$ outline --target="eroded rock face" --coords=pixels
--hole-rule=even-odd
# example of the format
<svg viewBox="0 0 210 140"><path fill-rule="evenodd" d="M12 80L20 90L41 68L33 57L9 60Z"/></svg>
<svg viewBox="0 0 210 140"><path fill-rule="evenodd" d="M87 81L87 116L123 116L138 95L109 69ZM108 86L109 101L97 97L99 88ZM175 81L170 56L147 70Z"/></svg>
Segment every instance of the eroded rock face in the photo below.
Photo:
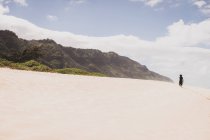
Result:
<svg viewBox="0 0 210 140"><path fill-rule="evenodd" d="M14 33L10 31L0 31L0 57L10 60L18 62L22 62L30 60L36 60L52 68L78 68L93 72L99 72L107 75L112 77L131 78L141 79L156 80L172 82L170 78L163 76L149 70L146 66L142 65L137 62L132 60L127 57L121 56L115 53L116 52L111 52L105 53L98 50L92 49L78 49L70 47L64 47L58 44L54 41L49 39L39 40L33 40L29 41L21 39Z"/></svg>

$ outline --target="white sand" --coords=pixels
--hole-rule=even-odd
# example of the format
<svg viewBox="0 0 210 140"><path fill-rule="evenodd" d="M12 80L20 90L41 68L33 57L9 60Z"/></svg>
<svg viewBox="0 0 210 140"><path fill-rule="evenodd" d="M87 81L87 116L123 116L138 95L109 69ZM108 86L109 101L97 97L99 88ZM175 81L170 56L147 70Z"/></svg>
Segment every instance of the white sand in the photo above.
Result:
<svg viewBox="0 0 210 140"><path fill-rule="evenodd" d="M187 87L181 88L174 84L163 82L125 79L109 78L103 78L83 76L76 76L56 74L32 72L21 71L6 69L0 69L0 140L210 140L210 90Z"/></svg>

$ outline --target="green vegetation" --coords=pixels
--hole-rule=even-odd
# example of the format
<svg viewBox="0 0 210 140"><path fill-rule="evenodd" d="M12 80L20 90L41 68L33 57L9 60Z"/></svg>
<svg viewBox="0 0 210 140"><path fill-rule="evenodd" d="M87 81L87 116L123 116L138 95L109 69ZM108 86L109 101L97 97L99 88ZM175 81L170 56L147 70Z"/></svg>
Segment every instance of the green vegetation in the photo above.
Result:
<svg viewBox="0 0 210 140"><path fill-rule="evenodd" d="M105 76L106 76L106 75L99 73L93 72L89 72L81 69L75 68L66 68L62 69L59 69L55 70L55 72L65 74L69 74L82 75L97 76L102 76L100 77Z"/></svg>
<svg viewBox="0 0 210 140"><path fill-rule="evenodd" d="M37 71L46 72L51 72L52 70L52 69L42 64L37 62L37 61L32 60L22 63L17 63L3 59L0 59L0 67L6 67L14 69L25 70Z"/></svg>
<svg viewBox="0 0 210 140"><path fill-rule="evenodd" d="M32 60L22 63L17 63L10 61L9 61L5 59L0 59L0 67L7 67L13 69L26 70L31 71L48 72L56 73L67 74L81 75L96 76L107 76L105 75L100 73L90 72L80 69L76 68L72 68L56 69L52 69L49 67L34 60Z"/></svg>

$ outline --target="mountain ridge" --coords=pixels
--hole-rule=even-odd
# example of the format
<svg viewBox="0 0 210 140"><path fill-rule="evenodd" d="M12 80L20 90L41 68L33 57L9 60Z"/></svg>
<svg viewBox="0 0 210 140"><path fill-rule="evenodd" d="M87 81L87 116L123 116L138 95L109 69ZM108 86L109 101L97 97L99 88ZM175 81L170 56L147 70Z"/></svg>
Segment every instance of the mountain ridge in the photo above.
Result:
<svg viewBox="0 0 210 140"><path fill-rule="evenodd" d="M171 79L149 70L145 65L142 65L135 61L125 56L121 56L114 52L110 52L106 53L99 50L93 49L81 49L70 47L65 47L57 43L53 40L49 39L37 40L25 40L20 38L13 32L6 30L0 32L0 57L12 61L19 62L23 62L31 60L35 60L49 67L54 69L69 68L78 68L92 72L97 72L105 74L110 77L131 78L140 79L155 80L171 82L173 81Z"/></svg>

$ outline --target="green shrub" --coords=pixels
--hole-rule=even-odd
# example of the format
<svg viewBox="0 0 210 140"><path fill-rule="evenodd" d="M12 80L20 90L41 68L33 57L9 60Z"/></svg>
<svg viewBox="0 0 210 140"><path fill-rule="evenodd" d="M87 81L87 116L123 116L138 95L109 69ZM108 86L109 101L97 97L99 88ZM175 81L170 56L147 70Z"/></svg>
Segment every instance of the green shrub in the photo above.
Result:
<svg viewBox="0 0 210 140"><path fill-rule="evenodd" d="M21 63L25 66L30 67L35 67L40 65L44 65L37 62L38 61L31 60L29 61L28 61L24 63Z"/></svg>
<svg viewBox="0 0 210 140"><path fill-rule="evenodd" d="M36 61L32 60L31 60L29 61L28 61L24 63L20 64L22 65L28 69L31 70L35 71L48 72L52 71L52 69L47 66L40 63Z"/></svg>
<svg viewBox="0 0 210 140"><path fill-rule="evenodd" d="M4 59L0 59L0 67L6 67L14 69L25 70L40 71L46 72L50 72L51 70L52 69L36 61L32 60L28 61L24 63L15 63Z"/></svg>
<svg viewBox="0 0 210 140"><path fill-rule="evenodd" d="M102 77L106 76L106 75L99 73L94 72L90 72L80 69L76 68L72 68L56 69L52 69L45 65L38 62L34 60L32 60L22 63L17 63L3 59L0 58L0 67L6 67L14 69L25 70L37 71L44 72L54 72L63 74L67 74L82 75L96 76L100 76Z"/></svg>
<svg viewBox="0 0 210 140"><path fill-rule="evenodd" d="M4 59L0 59L0 66L3 67L8 67L13 63L9 61Z"/></svg>
<svg viewBox="0 0 210 140"><path fill-rule="evenodd" d="M105 75L100 73L90 72L80 69L76 68L67 68L63 69L59 69L55 70L55 72L65 74L69 74L82 75L97 76L105 76Z"/></svg>
<svg viewBox="0 0 210 140"><path fill-rule="evenodd" d="M20 63L11 63L11 66L10 64L9 68L23 70L31 70L29 68L25 66Z"/></svg>

